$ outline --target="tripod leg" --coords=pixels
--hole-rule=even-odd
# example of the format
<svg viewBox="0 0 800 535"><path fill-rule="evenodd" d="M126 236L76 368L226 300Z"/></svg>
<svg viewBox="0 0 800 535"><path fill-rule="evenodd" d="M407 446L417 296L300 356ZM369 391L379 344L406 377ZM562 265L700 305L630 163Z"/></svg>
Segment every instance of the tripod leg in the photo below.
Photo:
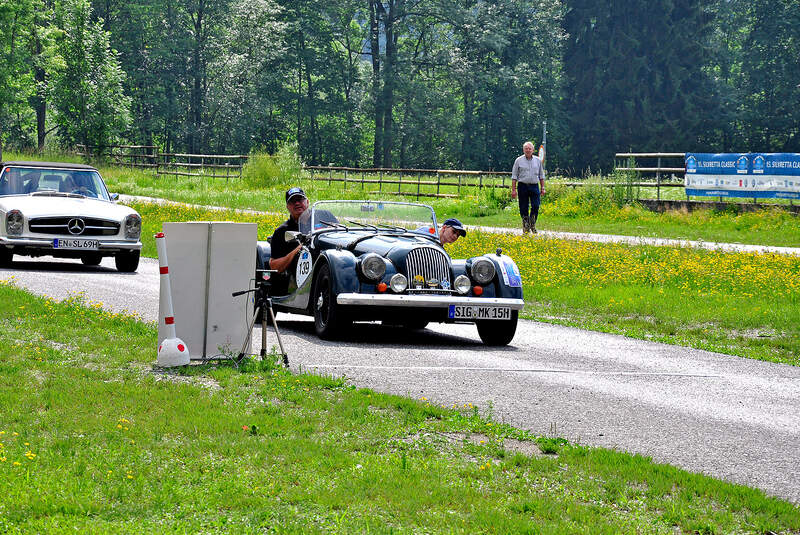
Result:
<svg viewBox="0 0 800 535"><path fill-rule="evenodd" d="M262 361L264 360L267 355L267 316L262 312L262 318L261 327L262 331L260 356Z"/></svg>
<svg viewBox="0 0 800 535"><path fill-rule="evenodd" d="M237 358L237 363L241 361L246 355L245 351L247 348L250 342L252 332L258 312L261 307L256 305L254 312L254 314L251 321L249 322L246 336L239 354Z"/></svg>
<svg viewBox="0 0 800 535"><path fill-rule="evenodd" d="M283 359L284 366L288 368L289 364L288 360L288 356L284 349L275 317L271 304L271 302L268 302L268 310L275 332L281 352Z"/></svg>

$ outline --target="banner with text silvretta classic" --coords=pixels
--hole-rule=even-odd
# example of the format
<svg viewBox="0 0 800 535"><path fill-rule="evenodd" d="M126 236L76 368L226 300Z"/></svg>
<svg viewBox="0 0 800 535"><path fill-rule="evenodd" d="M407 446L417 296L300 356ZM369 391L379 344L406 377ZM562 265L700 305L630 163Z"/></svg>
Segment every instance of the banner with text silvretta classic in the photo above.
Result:
<svg viewBox="0 0 800 535"><path fill-rule="evenodd" d="M685 153L685 187L687 196L705 196L800 199L800 153Z"/></svg>

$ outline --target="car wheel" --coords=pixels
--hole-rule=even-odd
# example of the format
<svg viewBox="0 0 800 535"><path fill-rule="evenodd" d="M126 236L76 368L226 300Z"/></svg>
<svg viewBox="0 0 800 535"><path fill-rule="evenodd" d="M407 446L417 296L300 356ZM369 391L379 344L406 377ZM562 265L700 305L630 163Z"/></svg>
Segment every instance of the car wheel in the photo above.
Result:
<svg viewBox="0 0 800 535"><path fill-rule="evenodd" d="M344 311L336 302L329 266L326 264L320 267L312 296L312 304L315 323L315 330L318 336L323 339L332 339L343 334L347 324L351 322Z"/></svg>
<svg viewBox="0 0 800 535"><path fill-rule="evenodd" d="M482 320L476 321L477 330L481 339L486 345L495 346L504 346L509 344L512 340L516 331L518 320L518 311L512 311L511 319L499 321L493 320Z"/></svg>
<svg viewBox="0 0 800 535"><path fill-rule="evenodd" d="M115 255L115 264L118 271L123 272L135 272L138 267L140 256L140 251L121 251Z"/></svg>
<svg viewBox="0 0 800 535"><path fill-rule="evenodd" d="M0 247L0 266L7 266L11 264L13 256L13 250L6 247Z"/></svg>
<svg viewBox="0 0 800 535"><path fill-rule="evenodd" d="M96 266L100 264L102 260L102 255L94 253L86 254L81 256L81 261L84 265L91 266Z"/></svg>

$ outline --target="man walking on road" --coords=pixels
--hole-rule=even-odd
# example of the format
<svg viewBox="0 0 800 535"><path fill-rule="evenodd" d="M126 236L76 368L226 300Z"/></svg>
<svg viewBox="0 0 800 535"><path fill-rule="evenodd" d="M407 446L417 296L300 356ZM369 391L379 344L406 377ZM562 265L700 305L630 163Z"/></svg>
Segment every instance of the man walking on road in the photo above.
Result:
<svg viewBox="0 0 800 535"><path fill-rule="evenodd" d="M535 234L541 197L545 192L544 182L545 178L542 162L534 153L534 144L529 141L523 144L523 154L514 161L511 180L511 199L518 198L520 212L522 219L523 233L531 232Z"/></svg>

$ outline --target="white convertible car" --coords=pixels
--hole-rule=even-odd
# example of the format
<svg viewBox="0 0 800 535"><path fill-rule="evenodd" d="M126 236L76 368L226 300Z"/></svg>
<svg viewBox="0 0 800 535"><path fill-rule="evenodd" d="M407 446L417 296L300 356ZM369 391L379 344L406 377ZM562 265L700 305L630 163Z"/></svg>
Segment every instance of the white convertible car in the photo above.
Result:
<svg viewBox="0 0 800 535"><path fill-rule="evenodd" d="M65 258L78 258L86 265L98 265L105 256L113 256L118 270L122 272L134 272L138 267L141 248L141 218L136 211L128 207L116 204L117 196L109 193L98 171L91 166L69 163L35 162L0 162L0 266L10 265L13 255L28 256L49 256Z"/></svg>

